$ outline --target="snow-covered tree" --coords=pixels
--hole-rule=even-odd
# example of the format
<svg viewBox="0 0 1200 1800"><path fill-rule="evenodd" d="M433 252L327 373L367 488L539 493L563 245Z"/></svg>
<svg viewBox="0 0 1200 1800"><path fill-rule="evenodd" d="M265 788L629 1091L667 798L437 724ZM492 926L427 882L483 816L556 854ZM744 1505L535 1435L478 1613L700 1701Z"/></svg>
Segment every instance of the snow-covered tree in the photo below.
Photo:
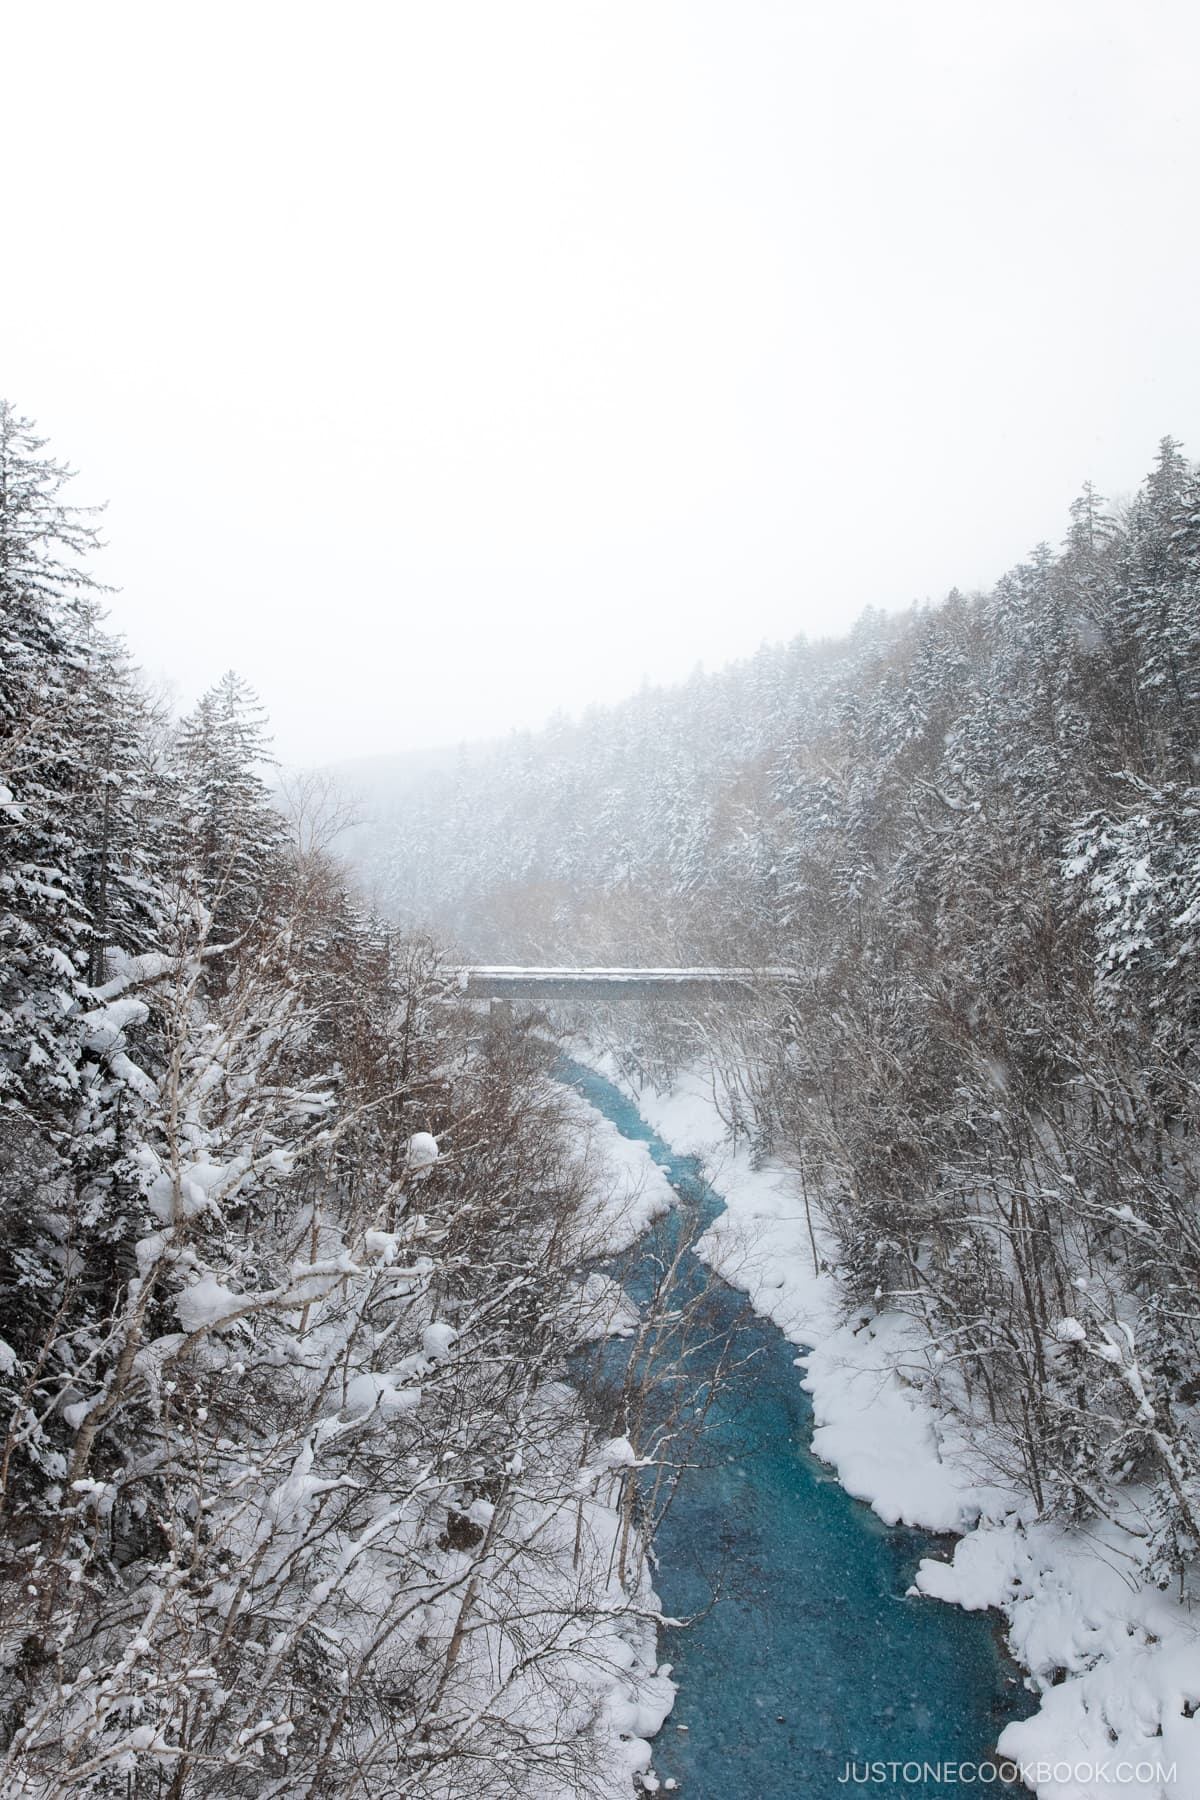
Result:
<svg viewBox="0 0 1200 1800"><path fill-rule="evenodd" d="M178 851L182 881L196 880L199 898L211 913L218 934L232 936L251 927L259 919L276 874L286 829L263 772L271 760L264 711L252 689L232 670L204 694L179 729L172 758L184 835Z"/></svg>

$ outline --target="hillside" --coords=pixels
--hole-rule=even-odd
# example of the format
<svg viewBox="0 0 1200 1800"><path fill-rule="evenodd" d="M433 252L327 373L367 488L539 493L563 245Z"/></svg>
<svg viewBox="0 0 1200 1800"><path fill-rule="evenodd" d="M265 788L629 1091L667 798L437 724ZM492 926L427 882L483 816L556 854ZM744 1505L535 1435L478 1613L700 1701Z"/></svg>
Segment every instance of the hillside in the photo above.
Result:
<svg viewBox="0 0 1200 1800"><path fill-rule="evenodd" d="M1200 1530L1200 1070L1200 477L1168 438L1140 492L1117 517L1089 487L1072 507L1062 549L1041 548L989 590L897 619L868 618L845 643L763 650L752 662L464 761L453 778L408 793L363 851L395 906L434 912L474 951L508 959L785 965L800 975L739 1005L661 1006L610 1018L605 1029L625 1078L669 1090L693 1063L735 1135L787 1176L794 1245L773 1269L770 1228L754 1215L738 1258L757 1269L769 1311L809 1254L809 1210L847 1318L950 1442L968 1443L1005 1494L995 1528L1067 1532L1065 1558L1119 1558L1129 1611L1069 1610L1070 1630L1024 1641L1046 1694L1071 1673L1082 1683L1046 1713L1046 1749L1068 1741L1095 1750L1156 1734L1190 1746L1200 1690L1179 1691L1177 1670L1194 1657L1193 1606ZM1055 1579L1024 1564L989 1600L1044 1600ZM1136 1624L1157 1592L1175 1599L1148 1637Z"/></svg>
<svg viewBox="0 0 1200 1800"><path fill-rule="evenodd" d="M986 594L951 594L941 605L896 616L868 614L845 641L766 646L747 662L669 690L645 690L622 705L492 745L468 747L432 766L356 766L344 772L366 810L349 852L380 901L400 919L434 921L476 955L504 960L705 960L736 947L739 959L779 960L814 928L838 931L837 921L897 920L921 899L914 930L933 926L937 910L991 893L1001 940L1012 925L1000 872L1053 889L1072 912L1062 859L1095 810L1118 820L1140 810L1146 786L1171 811L1164 787L1192 781L1197 718L1196 482L1177 445L1168 438L1142 492L1118 520L1089 486L1072 507L1062 550L1042 546Z"/></svg>

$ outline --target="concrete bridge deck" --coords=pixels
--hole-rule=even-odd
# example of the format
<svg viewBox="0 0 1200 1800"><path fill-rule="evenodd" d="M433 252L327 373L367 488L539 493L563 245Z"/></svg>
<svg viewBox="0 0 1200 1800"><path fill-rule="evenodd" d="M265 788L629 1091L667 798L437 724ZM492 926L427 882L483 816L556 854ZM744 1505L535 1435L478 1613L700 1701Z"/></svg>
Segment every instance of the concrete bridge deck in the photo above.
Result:
<svg viewBox="0 0 1200 1800"><path fill-rule="evenodd" d="M797 970L772 967L529 967L494 965L465 967L458 971L460 986L469 998L488 999L619 998L660 991L683 997L707 996L797 979Z"/></svg>

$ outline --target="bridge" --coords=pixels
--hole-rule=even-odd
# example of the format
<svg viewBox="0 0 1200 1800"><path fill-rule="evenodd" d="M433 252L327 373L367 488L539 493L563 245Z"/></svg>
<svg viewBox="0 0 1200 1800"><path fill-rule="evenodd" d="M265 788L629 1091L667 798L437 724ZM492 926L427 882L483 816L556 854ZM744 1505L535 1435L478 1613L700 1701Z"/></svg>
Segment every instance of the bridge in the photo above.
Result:
<svg viewBox="0 0 1200 1800"><path fill-rule="evenodd" d="M457 971L460 988L468 998L498 1000L600 999L607 1001L659 992L681 998L708 997L797 980L798 973L795 969L740 967L527 967L496 965L463 967Z"/></svg>

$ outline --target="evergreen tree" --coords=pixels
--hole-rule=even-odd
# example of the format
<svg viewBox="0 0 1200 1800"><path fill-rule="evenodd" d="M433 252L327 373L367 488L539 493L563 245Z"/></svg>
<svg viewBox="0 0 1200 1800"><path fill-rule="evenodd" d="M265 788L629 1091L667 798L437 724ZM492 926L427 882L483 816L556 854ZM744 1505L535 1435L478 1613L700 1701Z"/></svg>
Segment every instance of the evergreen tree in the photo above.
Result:
<svg viewBox="0 0 1200 1800"><path fill-rule="evenodd" d="M180 727L172 758L184 828L184 838L177 848L180 879L196 882L198 895L209 913L214 937L237 936L263 917L263 905L281 868L281 854L285 836L283 820L260 771L272 763L264 711L251 687L231 670L206 692Z"/></svg>
<svg viewBox="0 0 1200 1800"><path fill-rule="evenodd" d="M72 471L42 454L45 444L29 422L0 400L0 1092L31 1099L48 1088L60 1094L75 1084L75 1049L70 1021L90 959L89 924L82 871L85 850L79 748L92 708L102 701L89 680L89 650L98 586L77 560L99 541L88 511L69 505L60 497Z"/></svg>

